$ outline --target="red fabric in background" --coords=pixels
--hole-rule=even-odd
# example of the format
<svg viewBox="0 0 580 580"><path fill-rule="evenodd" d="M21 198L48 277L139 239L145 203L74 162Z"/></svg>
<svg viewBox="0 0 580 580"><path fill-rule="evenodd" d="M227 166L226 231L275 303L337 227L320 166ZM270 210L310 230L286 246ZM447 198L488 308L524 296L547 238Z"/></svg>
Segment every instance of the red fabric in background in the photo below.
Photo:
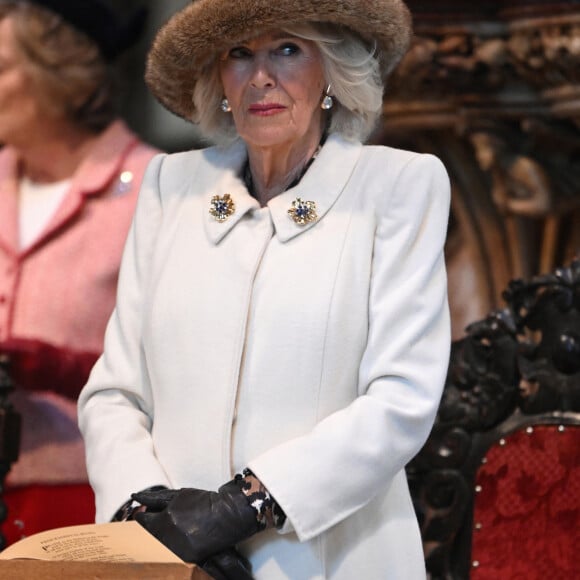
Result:
<svg viewBox="0 0 580 580"><path fill-rule="evenodd" d="M76 485L34 485L8 489L2 496L8 507L8 515L6 521L1 524L0 528L9 545L22 538L49 529L73 525L93 523L95 516L94 494L89 484L78 484Z"/></svg>
<svg viewBox="0 0 580 580"><path fill-rule="evenodd" d="M504 444L498 443L488 451L485 462L478 471L475 485L481 487L475 498L472 561L478 563L472 569L471 580L567 580L580 579L580 428L567 426L562 430L557 426L536 426L505 437Z"/></svg>

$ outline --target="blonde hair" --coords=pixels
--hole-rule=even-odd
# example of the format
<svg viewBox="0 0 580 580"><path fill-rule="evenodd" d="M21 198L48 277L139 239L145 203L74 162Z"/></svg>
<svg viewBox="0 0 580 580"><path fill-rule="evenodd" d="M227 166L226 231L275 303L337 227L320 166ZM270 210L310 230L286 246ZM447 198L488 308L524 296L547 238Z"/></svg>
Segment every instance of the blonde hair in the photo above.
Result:
<svg viewBox="0 0 580 580"><path fill-rule="evenodd" d="M18 48L25 58L25 66L35 89L42 95L47 114L57 117L65 118L92 131L98 132L106 127L116 117L113 99L113 77L111 69L102 56L97 45L84 34L68 24L59 16L50 11L34 5L8 2L0 4L0 19L8 17L12 19Z"/></svg>
<svg viewBox="0 0 580 580"><path fill-rule="evenodd" d="M338 133L348 139L364 141L373 130L381 114L384 88L379 65L374 49L369 47L360 37L347 28L329 24L311 23L284 28L285 32L293 36L314 42L321 54L326 84L331 86L331 94L334 100L334 107L328 112L329 116L327 129L328 133ZM194 116L191 120L199 125L201 131L208 138L219 143L225 143L238 137L231 115L224 114L219 107L224 95L219 75L218 58L214 62L202 71L193 91Z"/></svg>

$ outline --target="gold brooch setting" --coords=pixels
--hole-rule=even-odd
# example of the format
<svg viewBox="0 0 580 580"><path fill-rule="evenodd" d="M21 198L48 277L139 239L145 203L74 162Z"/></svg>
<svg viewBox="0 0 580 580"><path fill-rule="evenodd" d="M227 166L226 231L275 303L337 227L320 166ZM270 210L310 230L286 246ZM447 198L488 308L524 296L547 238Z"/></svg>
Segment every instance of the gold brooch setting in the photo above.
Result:
<svg viewBox="0 0 580 580"><path fill-rule="evenodd" d="M216 195L211 198L209 213L215 218L215 220L221 223L228 219L235 211L235 203L231 198L230 194L224 194L224 196Z"/></svg>
<svg viewBox="0 0 580 580"><path fill-rule="evenodd" d="M296 198L292 203L292 207L287 211L293 221L297 224L302 226L317 220L318 216L316 210L316 203L313 201L305 201L300 198Z"/></svg>

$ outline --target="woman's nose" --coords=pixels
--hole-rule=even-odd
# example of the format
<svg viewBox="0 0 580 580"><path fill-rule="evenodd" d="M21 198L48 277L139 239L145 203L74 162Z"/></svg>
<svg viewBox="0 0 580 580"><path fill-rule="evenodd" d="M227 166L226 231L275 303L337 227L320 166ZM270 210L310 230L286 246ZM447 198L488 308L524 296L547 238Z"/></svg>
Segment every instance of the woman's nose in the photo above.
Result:
<svg viewBox="0 0 580 580"><path fill-rule="evenodd" d="M267 88L275 86L276 83L275 78L275 71L273 65L267 55L256 55L252 72L251 83L255 88Z"/></svg>

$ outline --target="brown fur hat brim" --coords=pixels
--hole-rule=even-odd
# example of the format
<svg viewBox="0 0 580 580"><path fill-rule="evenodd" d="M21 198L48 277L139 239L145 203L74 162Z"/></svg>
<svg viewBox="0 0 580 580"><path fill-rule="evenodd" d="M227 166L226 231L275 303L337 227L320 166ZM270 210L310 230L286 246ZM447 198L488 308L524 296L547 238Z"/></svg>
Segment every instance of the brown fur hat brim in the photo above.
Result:
<svg viewBox="0 0 580 580"><path fill-rule="evenodd" d="M172 17L160 30L149 53L145 78L152 93L170 111L190 121L194 111L192 99L193 90L200 71L219 54L234 44L256 36L263 31L306 22L328 22L348 27L371 44L376 43L378 58L385 78L407 51L411 35L411 16L403 0L193 0L191 4Z"/></svg>

